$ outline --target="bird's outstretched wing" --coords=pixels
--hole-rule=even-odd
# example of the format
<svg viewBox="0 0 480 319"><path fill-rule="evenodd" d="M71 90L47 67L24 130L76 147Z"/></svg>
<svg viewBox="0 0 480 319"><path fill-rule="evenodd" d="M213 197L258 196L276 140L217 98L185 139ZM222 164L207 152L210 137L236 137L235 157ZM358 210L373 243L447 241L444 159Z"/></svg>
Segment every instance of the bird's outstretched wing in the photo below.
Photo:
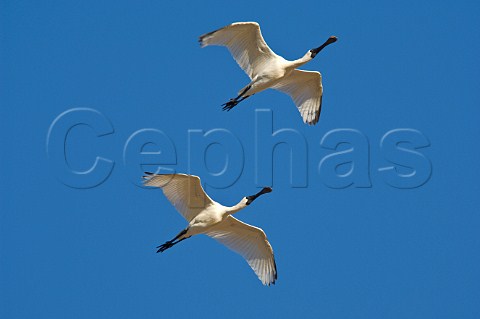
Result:
<svg viewBox="0 0 480 319"><path fill-rule="evenodd" d="M245 259L257 275L264 285L274 284L277 278L277 271L272 247L268 241L266 236L262 229L249 225L240 221L232 216L229 216L224 222L217 225L206 234L215 239L240 255Z"/></svg>
<svg viewBox="0 0 480 319"><path fill-rule="evenodd" d="M264 64L271 59L277 56L267 45L261 33L259 24L255 22L237 22L224 27L215 31L200 36L199 40L201 47L211 45L226 46L238 64L247 74L252 80Z"/></svg>
<svg viewBox="0 0 480 319"><path fill-rule="evenodd" d="M143 177L145 186L150 186L162 188L164 194L181 215L189 222L201 211L207 206L213 204L213 200L206 194L201 185L200 178L197 176L182 174L154 174L145 172L147 175Z"/></svg>
<svg viewBox="0 0 480 319"><path fill-rule="evenodd" d="M321 109L323 90L321 73L314 71L309 71L294 69L291 74L272 87L273 88L289 95L292 99L300 112L304 122L310 125L316 124L319 120Z"/></svg>

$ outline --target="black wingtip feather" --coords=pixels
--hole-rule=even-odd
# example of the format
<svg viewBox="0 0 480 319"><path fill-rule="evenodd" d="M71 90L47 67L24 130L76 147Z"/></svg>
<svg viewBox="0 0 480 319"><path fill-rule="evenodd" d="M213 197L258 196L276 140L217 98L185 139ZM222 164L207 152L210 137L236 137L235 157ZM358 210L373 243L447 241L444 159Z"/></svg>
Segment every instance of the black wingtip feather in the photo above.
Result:
<svg viewBox="0 0 480 319"><path fill-rule="evenodd" d="M144 180L148 180L152 178L153 174L154 176L155 174L151 172L144 172L144 175L142 176Z"/></svg>

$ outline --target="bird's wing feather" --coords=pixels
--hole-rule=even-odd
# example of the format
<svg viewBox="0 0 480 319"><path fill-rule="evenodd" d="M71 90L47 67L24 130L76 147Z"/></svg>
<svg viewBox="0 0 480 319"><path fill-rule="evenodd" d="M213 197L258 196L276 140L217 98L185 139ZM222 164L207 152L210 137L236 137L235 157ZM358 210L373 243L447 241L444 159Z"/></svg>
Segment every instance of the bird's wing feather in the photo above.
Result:
<svg viewBox="0 0 480 319"><path fill-rule="evenodd" d="M224 27L215 31L200 36L199 41L202 47L210 45L226 46L238 64L252 80L257 74L263 65L273 58L278 57L268 46L262 36L258 23L254 22L237 22Z"/></svg>
<svg viewBox="0 0 480 319"><path fill-rule="evenodd" d="M294 69L290 75L283 79L273 87L275 89L287 94L291 97L298 109L305 123L312 125L316 124L319 120L321 109L323 90L321 73L314 71L309 71Z"/></svg>
<svg viewBox="0 0 480 319"><path fill-rule="evenodd" d="M206 234L215 239L221 243L242 256L248 263L257 275L264 285L274 284L277 278L277 273L273 250L265 234L262 229L249 225L240 221L232 216L228 216L226 220L222 223L217 225Z"/></svg>
<svg viewBox="0 0 480 319"><path fill-rule="evenodd" d="M201 185L200 177L196 176L183 174L149 174L144 176L144 185L162 188L164 194L181 215L189 222L202 211L205 207L214 203L212 199L206 194Z"/></svg>

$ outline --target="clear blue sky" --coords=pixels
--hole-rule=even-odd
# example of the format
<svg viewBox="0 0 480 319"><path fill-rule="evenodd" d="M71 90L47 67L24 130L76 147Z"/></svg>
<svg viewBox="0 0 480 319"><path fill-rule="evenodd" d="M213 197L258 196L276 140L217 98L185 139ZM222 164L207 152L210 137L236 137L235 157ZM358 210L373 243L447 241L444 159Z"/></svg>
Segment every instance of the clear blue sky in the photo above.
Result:
<svg viewBox="0 0 480 319"><path fill-rule="evenodd" d="M169 1L5 1L0 2L0 133L2 138L0 216L0 318L244 318L265 317L288 318L480 318L479 149L480 124L479 3L472 1L245 1L233 3ZM230 206L268 181L268 174L255 177L255 169L272 162L262 146L256 153L255 141L269 123L262 117L256 134L255 117L268 115L271 109L274 130L288 128L298 133L285 133L305 167L294 166L294 183L306 182L308 187L291 187L289 146L278 146L273 163L273 193L264 196L236 217L265 229L275 251L279 281L272 287L263 287L246 263L238 256L205 236L189 239L161 255L154 249L187 225L159 191L136 187L141 169L135 151L151 134L159 143L146 145L144 150L163 152L153 157L179 172L192 172L210 183L207 191L215 200ZM197 36L236 21L259 21L266 41L274 51L288 59L296 59L334 34L340 39L303 68L322 72L325 95L321 121L314 127L305 126L289 97L272 90L253 96L228 113L219 107L249 82L224 47L199 48ZM66 142L68 165L79 172L89 169L98 154L114 163L110 176L96 188L70 188L67 183L95 183L95 176L80 182L61 169L62 135L54 135L50 159L46 150L48 129L57 116L72 108L90 108L98 112L86 114L86 121L100 121L72 128ZM353 129L338 138L352 142L339 145L354 161L355 183L345 188L331 188L343 179L319 164L322 159L336 152L319 144L334 129ZM379 147L384 133L401 128L410 129L401 141L406 149ZM201 161L207 138L194 130L226 129L217 131L218 144L209 147L205 166ZM93 129L98 124L108 131L110 121L114 133L98 137ZM225 174L215 177L209 173L221 171L227 151L231 156ZM398 174L420 185L403 189ZM338 174L348 174L349 163L338 166ZM428 146L415 150L411 148L426 139ZM399 170L386 172L378 169L394 165ZM297 150L300 142L308 153ZM418 174L408 177L413 166ZM271 141L267 134L259 143Z"/></svg>

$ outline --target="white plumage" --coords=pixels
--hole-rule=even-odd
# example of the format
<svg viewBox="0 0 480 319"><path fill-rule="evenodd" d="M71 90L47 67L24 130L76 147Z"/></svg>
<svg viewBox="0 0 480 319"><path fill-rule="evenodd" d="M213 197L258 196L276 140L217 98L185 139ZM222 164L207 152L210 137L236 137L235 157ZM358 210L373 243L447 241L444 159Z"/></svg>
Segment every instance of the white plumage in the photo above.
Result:
<svg viewBox="0 0 480 319"><path fill-rule="evenodd" d="M268 46L263 38L258 23L254 22L237 22L212 32L200 36L199 41L202 47L211 45L226 46L238 64L250 78L251 82L239 92L237 97L224 104L224 110L229 110L243 100L254 94L269 88L273 88L289 95L292 99L300 112L305 123L313 125L318 122L320 115L323 91L321 74L319 72L299 70L298 67L310 61L326 46L336 41L336 37L332 36L325 43L318 47L310 50L301 58L293 61L288 61L273 52Z"/></svg>
<svg viewBox="0 0 480 319"><path fill-rule="evenodd" d="M267 187L256 194L245 197L236 205L232 207L226 207L212 200L203 190L199 177L185 174L168 174L160 175L148 173L144 177L146 186L160 187L165 195L183 217L189 222L188 226L173 239L157 247L158 252L162 252L183 240L198 234L205 234L215 239L240 255L247 261L264 285L274 284L277 277L277 271L272 248L263 230L240 221L231 215L245 208L261 195L271 192L271 188Z"/></svg>

